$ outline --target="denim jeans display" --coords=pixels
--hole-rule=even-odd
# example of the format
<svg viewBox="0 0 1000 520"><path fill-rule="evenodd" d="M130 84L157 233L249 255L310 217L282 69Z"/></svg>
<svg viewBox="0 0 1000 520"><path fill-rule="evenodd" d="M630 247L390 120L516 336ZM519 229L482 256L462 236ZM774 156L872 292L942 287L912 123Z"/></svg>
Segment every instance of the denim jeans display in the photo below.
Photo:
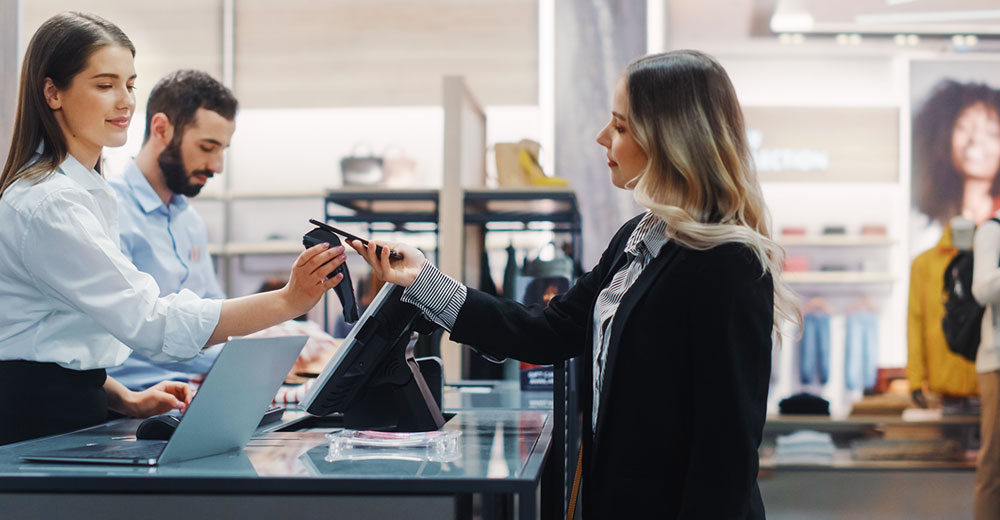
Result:
<svg viewBox="0 0 1000 520"><path fill-rule="evenodd" d="M851 390L873 388L876 382L877 375L878 335L878 318L873 312L862 311L847 315L846 324L845 357L845 387Z"/></svg>
<svg viewBox="0 0 1000 520"><path fill-rule="evenodd" d="M810 313L803 316L802 338L800 342L800 379L803 384L809 384L817 380L821 384L825 384L829 380L830 366L830 316L826 313Z"/></svg>

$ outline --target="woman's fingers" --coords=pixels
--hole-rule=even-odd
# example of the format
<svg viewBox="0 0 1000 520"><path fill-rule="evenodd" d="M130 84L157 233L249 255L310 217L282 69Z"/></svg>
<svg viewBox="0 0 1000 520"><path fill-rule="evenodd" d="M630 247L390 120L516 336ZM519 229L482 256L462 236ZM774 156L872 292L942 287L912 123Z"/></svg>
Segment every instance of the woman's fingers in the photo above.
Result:
<svg viewBox="0 0 1000 520"><path fill-rule="evenodd" d="M304 255L300 255L300 260L293 269L293 273L298 272L303 277L302 281L312 285L317 285L322 284L331 273L346 261L346 256L343 254L344 246L337 246L329 249L321 250L304 261L301 261Z"/></svg>
<svg viewBox="0 0 1000 520"><path fill-rule="evenodd" d="M381 250L381 255L379 256L379 260L383 273L388 273L393 272L393 268L390 264L390 252L391 250L388 244L383 244ZM376 255L378 251L376 248ZM395 276L394 279L395 282Z"/></svg>
<svg viewBox="0 0 1000 520"><path fill-rule="evenodd" d="M328 279L322 279L322 283L325 290L334 289L343 279L343 273L339 273L334 276Z"/></svg>
<svg viewBox="0 0 1000 520"><path fill-rule="evenodd" d="M395 280L391 277L392 270L388 263L388 248L384 244L381 248L382 255L379 255L379 244L374 241L369 241L367 248L367 253L369 262L379 278L391 283Z"/></svg>
<svg viewBox="0 0 1000 520"><path fill-rule="evenodd" d="M364 244L360 241L354 240L350 242L351 247L371 266L375 274L378 278L385 279L375 256L375 244L373 241L369 241L367 245Z"/></svg>
<svg viewBox="0 0 1000 520"><path fill-rule="evenodd" d="M316 256L316 265L309 264L312 269L310 274L319 277L320 281L325 280L331 273L342 265L346 260L346 255L344 255L342 245Z"/></svg>
<svg viewBox="0 0 1000 520"><path fill-rule="evenodd" d="M329 249L329 243L321 243L308 248L299 255L293 267L300 267L305 265L317 255Z"/></svg>
<svg viewBox="0 0 1000 520"><path fill-rule="evenodd" d="M348 244L360 255L364 258L366 254L366 250L364 245L358 240L348 240Z"/></svg>
<svg viewBox="0 0 1000 520"><path fill-rule="evenodd" d="M153 386L154 389L172 398L178 403L185 406L190 403L194 393L190 386L185 383L173 381L165 381Z"/></svg>

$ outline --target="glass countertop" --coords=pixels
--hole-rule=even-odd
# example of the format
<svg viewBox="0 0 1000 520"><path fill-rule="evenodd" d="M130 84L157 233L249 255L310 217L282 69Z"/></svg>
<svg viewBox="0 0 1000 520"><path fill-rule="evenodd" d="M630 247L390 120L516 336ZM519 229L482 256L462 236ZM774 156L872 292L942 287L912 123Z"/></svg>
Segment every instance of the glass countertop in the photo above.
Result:
<svg viewBox="0 0 1000 520"><path fill-rule="evenodd" d="M201 492L303 491L362 492L366 491L459 492L472 488L502 492L537 483L551 443L552 423L551 398L540 392L520 393L506 387L492 389L492 393L450 387L445 396L446 415L453 414L442 430L461 432L456 445L446 457L436 456L425 448L384 448L355 450L349 457L328 461L330 428L310 428L299 431L283 431L289 422L306 415L302 411L287 410L280 423L259 429L244 449L219 455L155 467L24 462L20 457L24 453L68 448L93 443L132 442L139 419L121 419L81 431L0 447L0 491L37 490L63 491L74 490L128 491L161 489L168 479L172 490L196 489Z"/></svg>

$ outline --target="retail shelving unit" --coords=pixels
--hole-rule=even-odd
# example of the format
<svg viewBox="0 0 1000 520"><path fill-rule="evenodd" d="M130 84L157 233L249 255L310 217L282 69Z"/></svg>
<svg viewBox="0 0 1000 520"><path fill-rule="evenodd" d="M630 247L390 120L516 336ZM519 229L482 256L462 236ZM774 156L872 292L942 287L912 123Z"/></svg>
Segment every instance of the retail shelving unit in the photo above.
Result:
<svg viewBox="0 0 1000 520"><path fill-rule="evenodd" d="M979 429L979 416L947 416L936 419L906 420L898 415L854 415L841 419L815 415L774 415L767 418L761 452L761 469L828 471L832 470L899 471L942 470L974 471L976 465L974 460L855 460L846 442L859 438L878 438L886 428L901 432L931 429L947 433L948 437L962 440L971 439ZM778 464L773 453L773 443L777 435L792 433L800 430L811 430L829 433L834 440L836 449L830 464L795 463L791 464Z"/></svg>
<svg viewBox="0 0 1000 520"><path fill-rule="evenodd" d="M890 273L869 272L859 271L812 271L810 272L790 272L784 273L784 277L787 282L791 284L823 284L827 285L836 284L885 284L892 283L896 278Z"/></svg>
<svg viewBox="0 0 1000 520"><path fill-rule="evenodd" d="M234 205L243 201L292 201L300 203L304 201L315 201L318 211L325 195L320 192L248 192L233 191L217 195L202 195L193 200L196 204L215 203L221 204L222 235L221 242L208 244L208 251L215 259L218 266L222 266L224 275L223 283L226 294L233 294L234 262L239 262L242 266L242 260L247 257L254 256L281 255L298 255L302 250L302 241L285 239L246 241L234 240L236 221Z"/></svg>
<svg viewBox="0 0 1000 520"><path fill-rule="evenodd" d="M573 259L578 262L582 255L582 235L581 216L574 190L567 188L557 189L524 188L520 189L488 190L480 189L464 190L464 221L466 229L467 248L472 249L471 236L480 242L471 254L467 251L466 280L477 280L481 266L477 265L482 256L478 254L485 246L488 232L529 231L532 223L552 224L547 229L555 233L569 234ZM547 516L561 517L564 513L573 466L572 461L576 461L581 427L579 416L580 363L576 359L554 364L554 418L552 463L546 472L545 481L554 489L563 490L556 494L552 503L542 503Z"/></svg>
<svg viewBox="0 0 1000 520"><path fill-rule="evenodd" d="M461 78L447 76L444 80L444 169L441 189L395 190L372 188L344 188L327 193L324 202L324 216L327 221L340 224L364 226L369 236L384 232L424 233L425 251L433 251L436 264L445 274L467 282L478 280L482 249L487 233L500 229L492 225L500 222L504 231L525 231L534 223L545 222L549 230L558 233L569 233L576 260L582 248L580 214L575 195L571 189L521 189L499 190L485 188L485 114ZM552 461L544 476L545 487L564 491L567 479L567 446L576 446L578 428L576 414L567 412L578 408L573 371L564 362L555 366L554 408ZM462 380L463 354L460 346L445 338L440 348L445 367L446 381ZM545 493L543 497L543 510L560 511L566 502L563 494Z"/></svg>
<svg viewBox="0 0 1000 520"><path fill-rule="evenodd" d="M844 236L823 236L813 237L807 236L795 237L783 236L777 242L784 247L793 247L797 246L808 247L878 247L895 245L896 241L887 237L875 236L848 237Z"/></svg>
<svg viewBox="0 0 1000 520"><path fill-rule="evenodd" d="M961 459L962 449L954 449L955 460L935 460L932 456L924 460L859 460L854 458L850 443L855 439L916 439L933 437L969 441L978 429L978 417L945 417L935 420L904 421L899 415L885 416L854 415L839 419L822 416L776 416L768 416L760 452L760 470L758 481L765 502L773 514L776 509L791 518L819 516L842 518L926 518L961 518L971 512L976 462L968 457ZM829 433L835 446L832 457L824 463L776 459L776 435L792 433L799 430L810 430ZM968 448L967 442L960 447Z"/></svg>
<svg viewBox="0 0 1000 520"><path fill-rule="evenodd" d="M899 335L906 332L898 327L900 314L898 297L905 287L905 275L896 268L900 241L890 234L863 234L857 231L861 226L855 221L844 226L854 232L846 234L822 234L817 232L801 235L785 234L777 236L777 241L785 249L788 266L796 256L798 265L809 270L784 271L783 278L799 296L802 309L827 314L830 318L829 376L821 381L803 382L800 376L799 332L789 327L783 329L784 348L775 351L775 383L769 398L769 412L776 413L778 400L801 391L819 395L828 400L835 416L846 415L852 402L861 398L861 389L846 389L846 317L855 312L874 312L878 318L877 348L869 346L877 355L881 355L880 349L898 350ZM818 225L813 222L802 226L817 229ZM868 215L866 219L880 222L876 217ZM889 222L889 217L883 214L884 222ZM797 187L801 191L809 188Z"/></svg>
<svg viewBox="0 0 1000 520"><path fill-rule="evenodd" d="M364 236L378 238L379 232L394 232L427 233L432 237L429 244L425 240L420 244L433 261L439 257L437 234L439 222L439 190L416 190L349 187L328 192L324 200L324 221L346 227L353 225L360 225L366 228ZM325 302L323 308L323 316L325 324L329 319L329 304Z"/></svg>

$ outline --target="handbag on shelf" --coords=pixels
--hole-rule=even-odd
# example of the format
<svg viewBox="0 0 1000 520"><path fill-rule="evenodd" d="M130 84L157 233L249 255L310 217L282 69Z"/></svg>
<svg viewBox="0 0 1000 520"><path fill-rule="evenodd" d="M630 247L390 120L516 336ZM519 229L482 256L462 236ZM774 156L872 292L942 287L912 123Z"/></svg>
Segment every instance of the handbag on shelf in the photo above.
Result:
<svg viewBox="0 0 1000 520"><path fill-rule="evenodd" d="M373 186L381 183L384 175L383 158L375 155L369 146L366 155L361 155L360 149L366 147L362 145L356 145L352 150L350 155L343 157L340 162L342 179L345 186Z"/></svg>
<svg viewBox="0 0 1000 520"><path fill-rule="evenodd" d="M408 156L402 148L396 145L390 145L383 153L384 186L394 188L411 188L417 186L417 171L416 162L412 157Z"/></svg>

